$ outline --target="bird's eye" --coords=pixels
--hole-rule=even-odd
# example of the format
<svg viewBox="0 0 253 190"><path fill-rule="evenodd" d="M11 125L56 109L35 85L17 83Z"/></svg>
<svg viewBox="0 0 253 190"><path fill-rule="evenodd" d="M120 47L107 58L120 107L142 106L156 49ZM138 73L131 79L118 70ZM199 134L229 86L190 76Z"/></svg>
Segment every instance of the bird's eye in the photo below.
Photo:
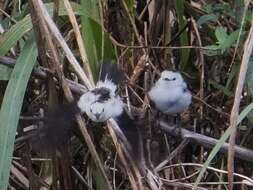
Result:
<svg viewBox="0 0 253 190"><path fill-rule="evenodd" d="M102 112L104 112L104 108L103 107Z"/></svg>
<svg viewBox="0 0 253 190"><path fill-rule="evenodd" d="M92 114L92 109L90 107L90 111Z"/></svg>
<svg viewBox="0 0 253 190"><path fill-rule="evenodd" d="M175 81L176 80L175 76L174 78L164 78L165 81Z"/></svg>

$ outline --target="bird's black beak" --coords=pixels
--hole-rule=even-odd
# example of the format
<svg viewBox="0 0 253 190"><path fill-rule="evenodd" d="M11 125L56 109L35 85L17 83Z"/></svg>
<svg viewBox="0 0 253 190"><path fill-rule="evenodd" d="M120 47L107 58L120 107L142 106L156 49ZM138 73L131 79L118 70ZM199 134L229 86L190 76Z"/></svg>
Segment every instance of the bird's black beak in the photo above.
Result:
<svg viewBox="0 0 253 190"><path fill-rule="evenodd" d="M94 114L97 120L98 118L99 120L100 114Z"/></svg>

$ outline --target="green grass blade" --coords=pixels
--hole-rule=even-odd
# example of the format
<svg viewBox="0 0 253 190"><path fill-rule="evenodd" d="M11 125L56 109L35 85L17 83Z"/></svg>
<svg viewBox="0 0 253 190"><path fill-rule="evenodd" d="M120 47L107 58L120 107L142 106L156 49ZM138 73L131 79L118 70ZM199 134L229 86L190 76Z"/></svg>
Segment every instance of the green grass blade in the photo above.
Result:
<svg viewBox="0 0 253 190"><path fill-rule="evenodd" d="M37 50L35 42L33 38L29 39L23 48L21 53L16 62L16 64L11 74L10 79L5 92L3 101L1 106L0 117L0 178L0 190L6 190L7 188L12 158L12 153L13 155L15 137L21 109L26 88L32 69L36 62L37 54Z"/></svg>
<svg viewBox="0 0 253 190"><path fill-rule="evenodd" d="M253 108L253 103L250 104L245 108L244 109L240 114L238 117L237 125L240 124L243 119L250 113Z"/></svg>
<svg viewBox="0 0 253 190"><path fill-rule="evenodd" d="M16 44L18 40L22 38L27 32L31 30L32 26L31 20L30 16L26 16L25 18L18 22L9 29L3 36L0 40L0 45L1 43L0 50L0 55L4 55Z"/></svg>
<svg viewBox="0 0 253 190"><path fill-rule="evenodd" d="M228 128L217 143L210 153L200 172L194 185L193 189L196 189L202 178L207 168L210 164L213 159L219 151L221 147L226 141L231 134L235 129L236 128ZM244 118L248 115L253 108L253 103L251 103L242 111L238 117L237 124L237 126L241 123Z"/></svg>

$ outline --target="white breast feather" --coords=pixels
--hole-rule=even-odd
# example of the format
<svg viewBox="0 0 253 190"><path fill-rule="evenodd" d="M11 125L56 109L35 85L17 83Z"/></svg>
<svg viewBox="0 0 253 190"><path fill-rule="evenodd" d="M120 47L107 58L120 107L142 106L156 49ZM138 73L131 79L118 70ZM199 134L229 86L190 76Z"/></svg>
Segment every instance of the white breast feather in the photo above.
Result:
<svg viewBox="0 0 253 190"><path fill-rule="evenodd" d="M95 101L96 101L97 97L90 91L88 92L87 92L81 96L77 104L82 113L87 112L90 108L91 104Z"/></svg>

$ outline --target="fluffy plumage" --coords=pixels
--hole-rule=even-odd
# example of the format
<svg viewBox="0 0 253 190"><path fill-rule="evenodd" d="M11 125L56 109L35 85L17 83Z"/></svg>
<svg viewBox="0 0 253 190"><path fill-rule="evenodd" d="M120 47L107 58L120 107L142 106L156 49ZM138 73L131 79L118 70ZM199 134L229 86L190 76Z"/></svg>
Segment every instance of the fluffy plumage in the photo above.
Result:
<svg viewBox="0 0 253 190"><path fill-rule="evenodd" d="M123 103L120 98L120 97L116 96L118 97L114 97L102 102L100 101L99 100L99 96L96 101L91 101L85 102L85 112L90 119L95 122L103 122L111 118L114 118L120 115L123 111ZM85 97L88 99L89 99L89 97ZM90 96L93 97L93 95Z"/></svg>
<svg viewBox="0 0 253 190"><path fill-rule="evenodd" d="M135 123L126 112L124 109L124 105L120 97L117 93L118 84L122 79L123 73L119 69L117 65L112 63L107 62L102 65L100 76L100 80L97 83L94 89L91 90L81 96L78 102L78 106L83 113L84 111L90 119L95 122L104 122L111 118L115 119L115 120L132 147L132 150L129 151L134 153L132 156L137 157L139 148L138 144L140 140L139 132Z"/></svg>
<svg viewBox="0 0 253 190"><path fill-rule="evenodd" d="M117 93L118 84L122 79L123 73L119 69L117 65L112 63L107 62L102 65L100 76L100 80L97 83L94 89L93 89L81 96L78 102L78 106L82 112L85 112L90 119L95 122L102 122L106 121L111 118L115 119L115 120L132 147L133 156L136 157L138 153L139 148L138 144L140 140L139 132L137 127L134 121L130 117L124 109L124 105L120 97Z"/></svg>
<svg viewBox="0 0 253 190"><path fill-rule="evenodd" d="M118 68L116 64L110 63L105 63L102 67L100 75L101 77L94 88L88 91L80 97L78 101L68 105L53 110L49 115L46 125L47 125L45 137L50 139L52 144L61 144L62 137L58 138L57 133L63 134L59 136L64 137L69 134L68 130L74 121L75 115L81 113L85 113L92 121L97 122L104 122L111 118L115 119L123 133L129 141L133 151L133 157L138 153L139 147L137 143L140 141L137 127L134 122L124 110L124 105L120 97L117 93L117 90L120 77L118 75L124 76L120 71L116 72ZM58 130L54 133L51 132L55 130L53 129ZM65 140L68 138L64 138L64 142Z"/></svg>
<svg viewBox="0 0 253 190"><path fill-rule="evenodd" d="M168 114L174 114L179 113L183 111L188 108L191 102L192 96L190 92L187 87L187 86L179 72L167 71L162 71L161 76L155 84L148 93L149 97L155 105L157 109L158 109L162 112Z"/></svg>
<svg viewBox="0 0 253 190"><path fill-rule="evenodd" d="M102 66L100 74L100 79L94 88L81 96L77 104L81 111L87 115L92 121L97 122L103 122L111 118L117 117L119 115L123 112L123 103L120 97L116 94L117 89L117 85L120 81L119 75L122 76L121 72L116 64L109 62L105 62Z"/></svg>

